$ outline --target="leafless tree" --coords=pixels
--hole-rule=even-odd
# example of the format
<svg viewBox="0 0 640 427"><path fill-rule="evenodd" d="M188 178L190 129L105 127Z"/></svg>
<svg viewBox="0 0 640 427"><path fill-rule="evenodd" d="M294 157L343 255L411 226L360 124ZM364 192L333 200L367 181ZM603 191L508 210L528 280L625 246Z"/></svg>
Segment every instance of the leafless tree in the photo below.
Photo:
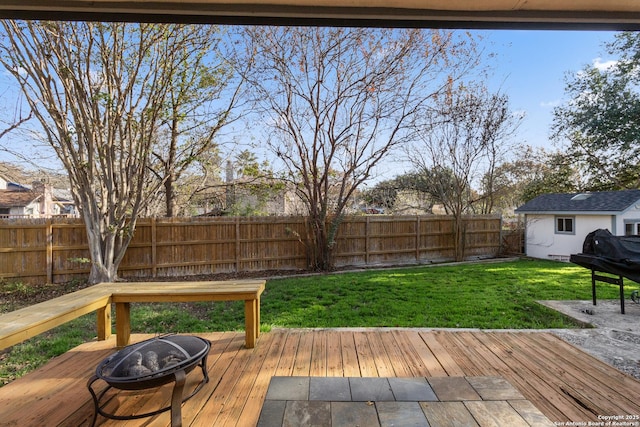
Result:
<svg viewBox="0 0 640 427"><path fill-rule="evenodd" d="M55 151L69 175L73 197L86 226L91 260L90 283L117 280L117 270L133 235L137 218L147 201L148 194L143 191L151 150L159 136L159 125L166 116L166 109L176 69L189 49L189 32L176 25L76 22L5 21L1 22L4 30L0 45L0 61L17 82L40 127L43 138Z"/></svg>
<svg viewBox="0 0 640 427"><path fill-rule="evenodd" d="M255 125L266 128L265 143L281 162L288 179L304 202L308 211L310 230L307 237L310 268L324 270L332 268L332 253L340 222L357 188L373 175L374 169L391 152L412 138L415 117L447 86L447 81L455 81L477 65L478 55L475 51L475 44L468 34L444 31L339 28L247 27L247 48L256 55L254 73L251 80L259 117Z"/></svg>
<svg viewBox="0 0 640 427"><path fill-rule="evenodd" d="M10 124L4 129L0 131L0 139L7 135L11 132L17 129L22 125L27 122L32 118L32 114L30 113L25 117L21 117L15 122Z"/></svg>
<svg viewBox="0 0 640 427"><path fill-rule="evenodd" d="M447 213L454 217L455 259L462 260L465 254L465 235L463 215L475 213L474 208L479 206L479 213L490 213L492 208L495 170L510 150L513 135L521 119L509 111L508 99L505 95L489 93L483 85L464 84L457 86L452 86L436 104L437 106L425 118L418 142L409 151L409 157L419 174L423 176L428 190L444 207Z"/></svg>
<svg viewBox="0 0 640 427"><path fill-rule="evenodd" d="M13 119L3 120L0 119L0 122L3 124L4 128L0 130L0 140L7 136L11 133L19 129L33 118L33 114L31 111L27 112L19 111L14 117ZM0 151L8 153L12 156L19 158L22 158L22 153L18 152L4 144L0 143Z"/></svg>

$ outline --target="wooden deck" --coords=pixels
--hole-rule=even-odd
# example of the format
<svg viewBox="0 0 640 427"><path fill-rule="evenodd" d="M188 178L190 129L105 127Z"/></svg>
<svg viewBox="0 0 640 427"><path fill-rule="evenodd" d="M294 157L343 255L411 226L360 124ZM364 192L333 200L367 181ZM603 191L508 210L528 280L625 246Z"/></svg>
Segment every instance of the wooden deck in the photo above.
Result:
<svg viewBox="0 0 640 427"><path fill-rule="evenodd" d="M213 342L208 362L210 380L201 391L182 406L184 426L255 426L272 376L393 377L503 376L552 421L564 424L568 421L583 423L602 421L599 417L618 416L619 420L640 423L640 382L603 363L548 333L525 332L436 331L413 329L336 330L276 330L262 335L253 349L244 348L244 332L199 334ZM0 389L0 423L4 426L90 426L94 407L86 383L100 361L116 350L114 336L110 340L84 344L55 359L40 369ZM155 391L137 392L121 391L111 397L106 409L122 414L147 412L169 404L172 387L169 383ZM127 421L108 420L99 415L96 426L167 426L171 423L169 411L151 418ZM193 387L202 377L201 371L195 370L188 375L187 386ZM144 339L148 335L132 335L132 343Z"/></svg>

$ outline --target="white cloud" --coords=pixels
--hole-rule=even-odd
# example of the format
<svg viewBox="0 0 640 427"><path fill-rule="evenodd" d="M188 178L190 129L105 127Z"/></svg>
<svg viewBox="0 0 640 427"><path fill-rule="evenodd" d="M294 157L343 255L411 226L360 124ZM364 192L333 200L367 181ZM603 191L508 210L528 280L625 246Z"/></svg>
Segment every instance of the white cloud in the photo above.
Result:
<svg viewBox="0 0 640 427"><path fill-rule="evenodd" d="M593 66L597 69L601 71L607 71L611 69L617 65L619 61L613 60L603 61L602 58L595 58L593 61Z"/></svg>
<svg viewBox="0 0 640 427"><path fill-rule="evenodd" d="M544 101L540 102L540 107L545 108L553 108L560 105L561 104L561 100L559 99L555 99L557 100L548 101Z"/></svg>

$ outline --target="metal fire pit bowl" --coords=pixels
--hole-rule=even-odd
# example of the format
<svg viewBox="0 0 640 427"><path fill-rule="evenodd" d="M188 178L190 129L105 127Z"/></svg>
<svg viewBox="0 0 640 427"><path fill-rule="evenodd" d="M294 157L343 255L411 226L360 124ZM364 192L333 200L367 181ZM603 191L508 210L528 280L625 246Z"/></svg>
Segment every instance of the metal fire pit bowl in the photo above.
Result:
<svg viewBox="0 0 640 427"><path fill-rule="evenodd" d="M95 410L92 426L96 424L97 414L116 420L127 420L148 417L164 412L171 409L171 426L176 427L182 426L181 411L181 405L199 391L209 379L206 367L206 360L211 344L208 340L199 337L182 335L167 335L157 337L125 347L102 361L98 366L94 375L89 379L87 386L93 398ZM171 405L149 413L125 416L105 412L100 403L105 394L112 388L123 390L141 390L155 388L171 382L175 382L172 394ZM198 365L202 367L203 379L188 396L182 397L187 374ZM92 386L98 379L106 382L108 386L97 395Z"/></svg>

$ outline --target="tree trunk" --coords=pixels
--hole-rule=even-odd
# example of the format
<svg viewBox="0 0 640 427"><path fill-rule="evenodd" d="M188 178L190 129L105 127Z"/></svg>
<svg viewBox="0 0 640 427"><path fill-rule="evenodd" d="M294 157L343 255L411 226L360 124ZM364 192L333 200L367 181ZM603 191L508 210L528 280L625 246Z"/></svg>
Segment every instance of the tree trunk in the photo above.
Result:
<svg viewBox="0 0 640 427"><path fill-rule="evenodd" d="M464 220L461 215L454 215L454 251L455 261L459 262L464 260L466 253L465 243L466 239L466 224Z"/></svg>
<svg viewBox="0 0 640 427"><path fill-rule="evenodd" d="M117 273L117 266L113 265L113 264L108 267L97 263L92 262L91 268L88 281L90 284L94 284L108 282L114 282L118 280Z"/></svg>
<svg viewBox="0 0 640 427"><path fill-rule="evenodd" d="M167 176L167 178L164 184L165 189L166 209L166 217L175 217L175 209L176 203L175 199L174 182L174 175L170 173Z"/></svg>
<svg viewBox="0 0 640 427"><path fill-rule="evenodd" d="M91 266L88 283L93 284L104 282L114 282L118 280L118 268L131 237L127 235L122 238L124 231L120 232L109 227L109 222L103 223L100 221L88 219L86 213L81 210L85 223L91 261ZM103 226L108 232L101 232ZM131 227L135 227L135 223L130 223Z"/></svg>
<svg viewBox="0 0 640 427"><path fill-rule="evenodd" d="M316 271L327 271L331 270L333 266L332 259L332 249L328 237L325 221L316 218L312 218L309 220L310 224L310 231L308 236L309 268Z"/></svg>

